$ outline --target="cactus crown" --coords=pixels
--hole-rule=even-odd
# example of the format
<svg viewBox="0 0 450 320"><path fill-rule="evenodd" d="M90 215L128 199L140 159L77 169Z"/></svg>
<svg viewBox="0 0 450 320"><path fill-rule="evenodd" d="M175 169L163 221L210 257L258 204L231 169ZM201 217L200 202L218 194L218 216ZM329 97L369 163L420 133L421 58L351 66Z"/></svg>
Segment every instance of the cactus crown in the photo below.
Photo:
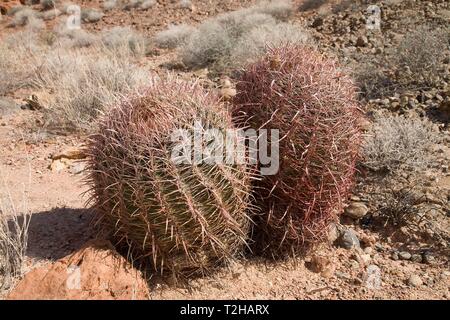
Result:
<svg viewBox="0 0 450 320"><path fill-rule="evenodd" d="M333 220L342 208L342 203L347 195L353 179L360 138L359 120L361 116L356 98L356 91L351 79L341 72L336 63L310 48L291 44L287 44L277 48L269 48L268 53L259 61L250 65L240 73L237 88L238 93L234 100L233 114L239 125L246 124L254 128L278 129L280 138L279 147L280 169L276 175L261 177L257 190L264 212L254 233L260 249L273 248L272 254L291 252L293 248L298 248L323 238L326 233L328 223Z"/></svg>

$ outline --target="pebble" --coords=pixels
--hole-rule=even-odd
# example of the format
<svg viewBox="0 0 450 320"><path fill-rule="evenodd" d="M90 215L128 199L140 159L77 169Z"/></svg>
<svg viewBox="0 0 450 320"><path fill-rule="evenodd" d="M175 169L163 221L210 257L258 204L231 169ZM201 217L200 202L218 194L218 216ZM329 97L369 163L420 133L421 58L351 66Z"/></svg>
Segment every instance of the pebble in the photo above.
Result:
<svg viewBox="0 0 450 320"><path fill-rule="evenodd" d="M410 260L412 256L411 255L409 252L403 251L398 253L398 257L402 260Z"/></svg>
<svg viewBox="0 0 450 320"><path fill-rule="evenodd" d="M360 248L360 243L358 238L355 232L351 229L347 229L342 232L342 233L338 240L338 245L346 249L356 248Z"/></svg>
<svg viewBox="0 0 450 320"><path fill-rule="evenodd" d="M369 210L365 204L361 202L351 202L349 206L345 208L344 213L345 215L354 219L359 219L365 216Z"/></svg>
<svg viewBox="0 0 450 320"><path fill-rule="evenodd" d="M423 262L421 261L423 260L421 255L419 254L413 254L411 257L411 261L419 263Z"/></svg>
<svg viewBox="0 0 450 320"><path fill-rule="evenodd" d="M417 275L411 275L408 280L408 285L412 286L413 287L417 287L422 285L423 283L422 279Z"/></svg>

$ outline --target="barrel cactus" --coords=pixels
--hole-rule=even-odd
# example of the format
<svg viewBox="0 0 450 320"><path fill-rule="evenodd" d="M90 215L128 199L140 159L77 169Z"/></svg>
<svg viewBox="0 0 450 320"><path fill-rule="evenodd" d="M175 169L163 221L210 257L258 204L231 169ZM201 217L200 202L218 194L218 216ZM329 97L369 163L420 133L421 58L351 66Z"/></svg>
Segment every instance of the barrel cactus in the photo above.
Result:
<svg viewBox="0 0 450 320"><path fill-rule="evenodd" d="M205 272L239 255L246 243L250 225L247 208L249 201L251 172L245 163L234 164L200 161L196 162L178 161L185 156L174 157L177 140L173 139L173 133L184 129L190 134L196 122L202 124L201 130L215 128L222 132L233 127L231 116L217 96L207 92L197 83L186 82L171 76L165 79L155 78L147 88L139 93L125 99L100 120L98 132L91 137L87 146L88 160L88 182L101 229L110 231L115 244L120 247L125 246L134 259L148 262L157 271L162 273L185 274Z"/></svg>
<svg viewBox="0 0 450 320"><path fill-rule="evenodd" d="M277 173L260 177L256 190L264 213L255 220L256 227L253 231L256 250L278 256L305 248L310 244L325 238L329 223L334 220L341 211L353 181L360 140L361 113L356 98L356 91L351 79L340 70L336 63L310 48L289 44L276 48L269 48L268 53L257 62L248 66L239 73L236 96L233 102L233 115L240 126L249 126L256 129L279 129L279 169Z"/></svg>

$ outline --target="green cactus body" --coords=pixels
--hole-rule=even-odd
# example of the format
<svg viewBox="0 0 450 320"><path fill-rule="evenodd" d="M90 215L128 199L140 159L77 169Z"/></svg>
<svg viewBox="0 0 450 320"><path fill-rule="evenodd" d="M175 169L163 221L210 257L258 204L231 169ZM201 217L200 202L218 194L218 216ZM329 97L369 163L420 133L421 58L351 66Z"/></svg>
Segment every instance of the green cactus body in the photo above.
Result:
<svg viewBox="0 0 450 320"><path fill-rule="evenodd" d="M172 154L174 143L171 139L172 131L179 129L192 129L195 121L201 121L204 129L215 128L223 132L233 127L230 115L216 96L205 92L199 85L170 78L166 80L156 79L145 92L125 100L100 121L99 134L93 135L87 148L90 156L88 182L91 187L92 197L101 225L112 231L113 238L118 245L126 245L135 258L146 259L159 271L169 270L175 273L194 272L204 272L238 255L246 244L250 222L247 212L249 199L251 172L246 164L206 163L187 163L179 164L173 161Z"/></svg>

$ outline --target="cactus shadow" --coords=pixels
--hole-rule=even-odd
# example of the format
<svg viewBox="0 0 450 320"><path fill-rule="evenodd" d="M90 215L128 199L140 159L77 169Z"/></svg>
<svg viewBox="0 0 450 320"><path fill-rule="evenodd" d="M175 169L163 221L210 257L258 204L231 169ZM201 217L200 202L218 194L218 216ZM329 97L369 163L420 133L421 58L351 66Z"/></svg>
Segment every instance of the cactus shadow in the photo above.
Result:
<svg viewBox="0 0 450 320"><path fill-rule="evenodd" d="M94 234L93 230L90 226L94 214L91 209L71 208L66 208L62 207L32 214L29 227L28 236L27 256L31 258L46 259L55 261L82 248L87 241L94 238Z"/></svg>

